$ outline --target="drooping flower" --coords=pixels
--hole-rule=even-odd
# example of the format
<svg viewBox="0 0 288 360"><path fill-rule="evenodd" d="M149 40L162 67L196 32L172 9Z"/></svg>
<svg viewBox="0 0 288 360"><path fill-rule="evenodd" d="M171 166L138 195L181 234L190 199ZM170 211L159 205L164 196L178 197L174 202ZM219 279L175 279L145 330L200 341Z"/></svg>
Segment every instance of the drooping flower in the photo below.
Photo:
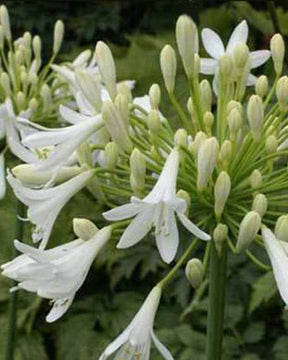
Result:
<svg viewBox="0 0 288 360"><path fill-rule="evenodd" d="M202 39L204 47L207 52L212 58L201 58L201 73L209 75L217 75L218 70L219 60L224 54L233 54L234 49L237 45L242 43L246 44L248 36L248 26L246 20L243 20L234 30L231 35L227 45L225 49L223 42L216 32L208 28L204 28L202 32ZM260 50L256 51L249 52L250 64L250 69L256 68L264 64L270 57L270 51L266 50ZM247 87L255 84L257 78L253 74L249 74L247 81ZM216 85L217 80L218 79L214 78L214 90Z"/></svg>
<svg viewBox="0 0 288 360"><path fill-rule="evenodd" d="M55 221L59 213L66 203L90 181L94 174L94 170L88 170L61 184L53 188L33 189L23 186L23 184L9 173L7 180L12 187L16 197L28 207L27 217L36 226L32 236L34 242L38 242L41 240L40 248L44 249L46 246Z"/></svg>
<svg viewBox="0 0 288 360"><path fill-rule="evenodd" d="M185 214L187 206L185 200L176 196L176 185L180 159L179 150L175 148L171 152L168 157L160 175L152 191L142 200L136 197L132 197L130 203L115 208L103 214L106 219L110 221L116 221L125 219L136 216L124 232L117 246L119 248L126 248L134 245L140 241L151 229L154 225L157 246L161 256L165 262L170 263L174 258L178 249L179 237L175 212L184 226L197 237L203 240L209 240L210 236L201 230L188 219Z"/></svg>
<svg viewBox="0 0 288 360"><path fill-rule="evenodd" d="M53 300L53 306L46 318L46 322L52 322L58 319L67 311L73 300L77 292L84 282L92 263L99 252L111 237L111 227L108 226L100 230L90 239L86 241L78 239L69 243L56 247L50 250L40 250L15 240L14 242L16 249L22 253L15 259L1 266L2 275L6 276L19 282L17 289L21 288L31 292L35 292L41 297Z"/></svg>
<svg viewBox="0 0 288 360"><path fill-rule="evenodd" d="M156 347L165 360L174 360L168 349L162 344L156 336L153 330L154 319L157 311L161 295L161 288L157 286L152 289L142 306L126 329L107 347L98 360L107 360L111 355L117 351L117 355L113 358L118 360L127 359L138 359L149 360L150 354L151 340L153 341Z"/></svg>
<svg viewBox="0 0 288 360"><path fill-rule="evenodd" d="M271 230L264 226L262 228L262 235L267 253L270 259L273 270L274 275L278 289L283 300L288 307L288 278L287 274L288 270L288 245L286 242L278 240Z"/></svg>

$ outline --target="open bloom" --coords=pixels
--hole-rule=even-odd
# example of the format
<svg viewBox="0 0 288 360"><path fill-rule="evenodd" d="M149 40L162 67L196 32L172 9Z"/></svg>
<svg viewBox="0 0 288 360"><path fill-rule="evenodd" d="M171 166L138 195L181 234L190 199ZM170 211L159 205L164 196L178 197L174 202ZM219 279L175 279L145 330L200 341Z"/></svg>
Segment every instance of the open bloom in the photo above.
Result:
<svg viewBox="0 0 288 360"><path fill-rule="evenodd" d="M206 74L212 74L217 75L218 69L218 64L219 60L225 53L232 54L235 48L239 44L244 43L246 44L248 36L248 27L247 22L244 20L236 27L231 35L225 50L224 44L221 39L216 32L208 28L204 28L202 32L202 39L204 47L207 52L212 58L201 58L201 73ZM253 69L258 67L262 65L269 59L270 55L270 51L266 50L257 50L249 53L250 61L250 68ZM249 74L247 81L247 86L255 85L256 78L253 74ZM213 84L215 89L215 81L215 77Z"/></svg>
<svg viewBox="0 0 288 360"><path fill-rule="evenodd" d="M105 349L99 360L106 360L111 355L118 350L115 359L139 359L148 360L150 356L151 339L162 356L167 360L174 360L171 354L167 349L158 339L155 335L153 329L154 320L161 296L161 288L157 286L152 289L152 290L148 296L140 309L126 329Z"/></svg>
<svg viewBox="0 0 288 360"><path fill-rule="evenodd" d="M288 270L288 243L278 240L271 230L264 226L262 228L262 235L267 253L268 253L273 270L274 275L278 289L283 300L288 307L288 278L287 274Z"/></svg>
<svg viewBox="0 0 288 360"><path fill-rule="evenodd" d="M28 213L27 211L28 218L36 227L32 235L34 243L42 240L40 247L45 248L55 221L59 213L66 203L90 181L94 174L94 170L88 170L80 174L60 185L53 188L33 189L23 186L21 182L15 178L9 173L7 179L12 187L17 198L25 204L28 208Z"/></svg>
<svg viewBox="0 0 288 360"><path fill-rule="evenodd" d="M168 157L160 175L152 191L142 200L135 197L131 197L131 202L113 209L103 214L107 220L116 221L136 216L124 232L117 246L119 248L126 248L134 245L140 241L151 229L154 225L157 246L161 256L165 262L170 263L175 257L177 250L179 241L179 237L175 213L176 212L183 225L192 233L197 237L203 240L209 240L210 236L201 230L188 219L185 214L187 206L185 200L176 196L176 185L180 159L179 151L175 148L171 152Z"/></svg>
<svg viewBox="0 0 288 360"><path fill-rule="evenodd" d="M82 285L94 259L109 239L111 235L111 227L105 227L99 231L90 239L86 241L78 239L67 244L62 245L50 250L39 250L15 240L15 247L24 254L19 256L12 261L1 266L4 275L19 282L17 288L21 288L36 293L43 298L52 299L53 303L53 307L46 318L47 322L52 322L60 318L67 310L73 301L75 294Z"/></svg>

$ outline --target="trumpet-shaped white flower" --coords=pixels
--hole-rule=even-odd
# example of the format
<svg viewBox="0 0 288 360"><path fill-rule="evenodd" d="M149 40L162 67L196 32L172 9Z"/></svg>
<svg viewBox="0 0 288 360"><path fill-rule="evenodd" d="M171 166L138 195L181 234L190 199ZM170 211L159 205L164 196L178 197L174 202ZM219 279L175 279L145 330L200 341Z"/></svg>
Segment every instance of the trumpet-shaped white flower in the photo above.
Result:
<svg viewBox="0 0 288 360"><path fill-rule="evenodd" d="M100 230L90 239L86 241L78 239L67 244L59 246L51 250L40 250L22 243L16 240L14 242L16 249L23 253L12 261L1 266L3 275L15 280L19 283L16 289L21 288L36 293L43 298L52 299L53 303L53 307L46 318L46 322L52 322L60 318L67 310L71 304L76 293L82 285L94 259L109 239L111 235L111 227L108 226Z"/></svg>
<svg viewBox="0 0 288 360"><path fill-rule="evenodd" d="M15 178L9 173L7 179L12 187L16 197L28 207L27 217L36 227L32 236L34 243L42 240L40 246L43 250L46 246L55 221L59 213L66 203L90 181L94 174L94 170L88 170L67 181L64 183L53 188L33 189L23 186L20 181Z"/></svg>
<svg viewBox="0 0 288 360"><path fill-rule="evenodd" d="M121 360L130 360L134 359L145 360L149 360L150 352L151 340L153 341L156 347L165 360L174 360L171 354L168 350L158 339L154 333L153 328L154 320L161 296L161 288L157 286L152 289L142 306L126 329L107 347L98 360L105 360L117 351L117 353L114 359Z"/></svg>
<svg viewBox="0 0 288 360"><path fill-rule="evenodd" d="M202 32L202 39L204 47L207 52L212 58L201 58L201 73L209 75L213 74L217 76L219 60L225 53L232 54L238 44L244 43L246 44L248 36L248 27L247 23L244 19L234 30L231 35L225 50L224 44L221 39L216 32L208 28L204 28ZM250 68L253 69L258 67L264 64L270 57L270 51L266 50L257 50L249 53L250 63ZM251 86L255 84L257 78L253 74L249 74L247 81L247 86ZM218 79L214 78L214 91L216 84L217 80Z"/></svg>
<svg viewBox="0 0 288 360"><path fill-rule="evenodd" d="M151 229L154 225L157 246L162 258L166 263L170 263L174 258L178 249L179 237L175 212L184 226L197 237L203 240L209 240L210 236L201 230L188 219L185 214L187 206L185 200L176 196L176 185L180 159L179 151L175 148L169 155L158 179L152 191L142 200L135 197L131 197L131 202L113 209L103 214L107 220L116 221L136 216L124 232L117 246L119 248L126 248L134 245L140 241Z"/></svg>
<svg viewBox="0 0 288 360"><path fill-rule="evenodd" d="M270 259L277 286L281 296L287 307L288 305L288 275L287 277L288 269L288 243L278 240L271 230L264 226L262 228L262 235L264 242L266 250Z"/></svg>

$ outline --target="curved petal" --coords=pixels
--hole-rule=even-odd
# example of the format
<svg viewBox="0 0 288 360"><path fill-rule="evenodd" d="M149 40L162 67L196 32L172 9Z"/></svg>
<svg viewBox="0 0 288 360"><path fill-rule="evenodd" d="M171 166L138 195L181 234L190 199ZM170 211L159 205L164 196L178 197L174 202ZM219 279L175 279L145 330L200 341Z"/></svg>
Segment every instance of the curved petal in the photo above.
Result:
<svg viewBox="0 0 288 360"><path fill-rule="evenodd" d="M249 32L248 26L246 20L243 20L234 30L231 35L226 48L226 51L230 53L233 52L234 49L237 44L241 43L245 43L247 42L248 34L248 30Z"/></svg>
<svg viewBox="0 0 288 360"><path fill-rule="evenodd" d="M204 47L208 54L215 59L219 59L225 52L224 46L222 41L218 34L212 30L207 28L204 28L201 35L202 35L202 39Z"/></svg>
<svg viewBox="0 0 288 360"><path fill-rule="evenodd" d="M218 85L219 81L218 80L218 73L216 73L213 79L212 85L214 93L217 95L218 95Z"/></svg>
<svg viewBox="0 0 288 360"><path fill-rule="evenodd" d="M62 118L66 121L71 124L77 124L80 122L91 119L91 116L86 116L75 111L63 105L60 105L59 110L59 112Z"/></svg>
<svg viewBox="0 0 288 360"><path fill-rule="evenodd" d="M262 65L266 62L267 62L271 55L271 52L268 50L257 50L259 51L254 51L249 53L250 61L250 65L251 69L257 68L258 67Z"/></svg>
<svg viewBox="0 0 288 360"><path fill-rule="evenodd" d="M250 73L248 76L246 83L247 86L254 86L256 82L257 78L256 76Z"/></svg>
<svg viewBox="0 0 288 360"><path fill-rule="evenodd" d="M174 359L170 352L159 340L156 336L153 330L151 330L151 337L156 347L160 353L164 358L166 360L174 360Z"/></svg>
<svg viewBox="0 0 288 360"><path fill-rule="evenodd" d="M201 58L200 61L200 72L203 74L210 75L215 74L217 70L217 66L218 62L214 59L206 58Z"/></svg>
<svg viewBox="0 0 288 360"><path fill-rule="evenodd" d="M49 313L46 317L46 321L49 323L53 322L59 319L68 309L72 303L74 298L74 295L70 297L63 299L59 299L55 300L52 308Z"/></svg>
<svg viewBox="0 0 288 360"><path fill-rule="evenodd" d="M104 218L109 221L117 221L130 218L136 215L139 211L139 209L140 205L132 203L122 205L103 213Z"/></svg>
<svg viewBox="0 0 288 360"><path fill-rule="evenodd" d="M207 241L211 239L210 235L209 235L200 229L191 221L183 214L182 214L179 212L177 212L177 214L181 222L185 227L185 228L197 237L202 240L203 240Z"/></svg>

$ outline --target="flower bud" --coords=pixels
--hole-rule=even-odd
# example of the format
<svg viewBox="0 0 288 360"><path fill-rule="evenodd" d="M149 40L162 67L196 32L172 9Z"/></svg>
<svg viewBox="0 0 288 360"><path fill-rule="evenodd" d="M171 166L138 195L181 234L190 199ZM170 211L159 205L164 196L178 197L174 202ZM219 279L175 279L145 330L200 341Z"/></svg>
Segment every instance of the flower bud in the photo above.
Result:
<svg viewBox="0 0 288 360"><path fill-rule="evenodd" d="M189 209L191 205L191 199L189 194L184 190L180 189L177 193L176 195L177 197L182 199L185 200L186 204L186 208L185 215L189 216L188 215L189 213Z"/></svg>
<svg viewBox="0 0 288 360"><path fill-rule="evenodd" d="M197 162L198 171L197 184L198 191L202 191L206 186L209 179L213 172L216 165L217 158L219 150L219 145L217 140L214 136L213 138L206 139L200 147Z"/></svg>
<svg viewBox="0 0 288 360"><path fill-rule="evenodd" d="M288 242L288 215L281 215L277 220L275 227L275 235L277 238L278 239L283 241Z"/></svg>
<svg viewBox="0 0 288 360"><path fill-rule="evenodd" d="M39 104L36 98L32 98L29 102L28 106L30 110L31 109L33 111L35 111L37 108Z"/></svg>
<svg viewBox="0 0 288 360"><path fill-rule="evenodd" d="M213 232L213 238L218 255L220 256L222 251L223 244L227 241L228 233L228 229L227 225L220 223L216 226L216 227Z"/></svg>
<svg viewBox="0 0 288 360"><path fill-rule="evenodd" d="M196 160L198 157L199 150L204 141L207 139L207 135L204 132L200 131L198 132L197 132L193 143L192 144L192 148L191 146L190 150L191 152L191 149L194 156Z"/></svg>
<svg viewBox="0 0 288 360"><path fill-rule="evenodd" d="M254 140L260 140L261 136L262 122L263 124L264 118L264 110L262 100L258 95L252 95L249 100L247 108L247 114L248 120L252 133Z"/></svg>
<svg viewBox="0 0 288 360"><path fill-rule="evenodd" d="M104 152L105 160L106 164L106 168L109 170L114 170L117 164L119 153L117 144L113 142L110 142L106 144Z"/></svg>
<svg viewBox="0 0 288 360"><path fill-rule="evenodd" d="M238 237L236 245L236 250L238 253L243 251L246 250L254 239L258 232L260 228L261 224L261 217L258 212L254 211L250 211L250 212L246 214L241 223L239 229Z"/></svg>
<svg viewBox="0 0 288 360"><path fill-rule="evenodd" d="M242 116L243 110L242 105L241 103L234 100L232 100L228 103L227 108L227 114L229 114L232 110L236 108Z"/></svg>
<svg viewBox="0 0 288 360"><path fill-rule="evenodd" d="M145 179L146 171L146 163L144 155L136 148L134 148L130 156L130 169L133 176L137 179Z"/></svg>
<svg viewBox="0 0 288 360"><path fill-rule="evenodd" d="M73 230L76 236L81 239L86 241L92 238L99 230L95 224L91 221L87 219L83 218L74 218L73 221Z"/></svg>
<svg viewBox="0 0 288 360"><path fill-rule="evenodd" d="M195 53L194 56L194 68L193 75L194 77L198 77L199 76L201 64L200 63L200 57L198 53Z"/></svg>
<svg viewBox="0 0 288 360"><path fill-rule="evenodd" d="M73 65L76 69L76 67L81 67L85 66L88 61L90 58L92 53L90 49L87 49L83 51L74 59L73 64Z"/></svg>
<svg viewBox="0 0 288 360"><path fill-rule="evenodd" d="M0 20L3 27L5 36L8 41L10 41L12 36L11 35L11 31L9 15L8 11L6 7L7 6L1 5L0 10Z"/></svg>
<svg viewBox="0 0 288 360"><path fill-rule="evenodd" d="M288 109L288 77L286 76L282 76L277 83L276 89L276 93L280 108L280 110L285 111L287 111Z"/></svg>
<svg viewBox="0 0 288 360"><path fill-rule="evenodd" d="M201 261L197 258L193 258L187 262L185 269L185 273L186 277L190 283L194 288L197 288L201 283L203 279L204 274L203 265Z"/></svg>
<svg viewBox="0 0 288 360"><path fill-rule="evenodd" d="M40 91L41 96L43 100L45 109L46 109L51 105L52 101L52 97L50 88L47 84L43 84Z"/></svg>
<svg viewBox="0 0 288 360"><path fill-rule="evenodd" d="M160 57L160 63L162 74L167 92L170 93L174 93L175 81L177 67L177 63L176 56L174 49L169 45L165 45L161 52Z"/></svg>
<svg viewBox="0 0 288 360"><path fill-rule="evenodd" d="M228 115L228 117L227 121L230 133L233 139L235 139L238 132L242 125L242 116L238 109L237 108L233 108Z"/></svg>
<svg viewBox="0 0 288 360"><path fill-rule="evenodd" d="M25 103L26 99L25 95L22 91L18 91L20 92L17 92L16 97L16 103L18 110L18 112L23 111L25 107Z"/></svg>
<svg viewBox="0 0 288 360"><path fill-rule="evenodd" d="M230 162L232 155L232 144L230 140L224 140L224 141L221 146L219 154L219 160L225 167Z"/></svg>
<svg viewBox="0 0 288 360"><path fill-rule="evenodd" d="M229 78L231 74L233 66L233 61L231 55L227 54L223 55L222 55L219 60L219 72L222 78L226 80L226 78Z"/></svg>
<svg viewBox="0 0 288 360"><path fill-rule="evenodd" d="M115 101L115 105L119 111L121 115L122 119L128 133L129 127L129 100L127 96L123 94L118 94L116 97Z"/></svg>
<svg viewBox="0 0 288 360"><path fill-rule="evenodd" d="M250 176L250 184L252 188L252 189L256 189L260 187L261 187L262 183L262 176L261 172L257 169L255 169Z"/></svg>
<svg viewBox="0 0 288 360"><path fill-rule="evenodd" d="M79 68L76 68L75 75L76 81L78 85L89 102L96 110L98 112L100 112L102 107L101 92L100 86L99 85L93 76L91 76L88 72L83 69Z"/></svg>
<svg viewBox="0 0 288 360"><path fill-rule="evenodd" d="M149 92L149 96L150 102L152 109L158 110L161 98L161 92L160 88L158 84L154 84L150 87Z"/></svg>
<svg viewBox="0 0 288 360"><path fill-rule="evenodd" d="M152 134L158 135L161 130L161 122L159 114L157 110L151 110L151 111L149 114L147 119L148 123L148 127Z"/></svg>
<svg viewBox="0 0 288 360"><path fill-rule="evenodd" d="M204 122L205 128L209 135L211 133L211 129L214 123L214 116L212 112L208 111L204 113Z"/></svg>
<svg viewBox="0 0 288 360"><path fill-rule="evenodd" d="M249 50L248 46L244 43L240 43L236 45L233 52L233 58L235 66L239 69L243 69L245 66L249 58Z"/></svg>
<svg viewBox="0 0 288 360"><path fill-rule="evenodd" d="M93 159L92 152L90 146L88 142L83 142L78 147L76 152L77 158L78 161L80 165L92 167L93 165Z"/></svg>
<svg viewBox="0 0 288 360"><path fill-rule="evenodd" d="M128 100L128 103L131 103L133 99L131 89L123 82L119 82L121 83L117 83L117 93L126 96Z"/></svg>
<svg viewBox="0 0 288 360"><path fill-rule="evenodd" d="M269 88L269 85L267 76L263 75L261 75L256 81L255 88L256 94L262 98L266 96L268 92Z"/></svg>
<svg viewBox="0 0 288 360"><path fill-rule="evenodd" d="M209 111L209 112L211 111L212 101L212 91L210 83L207 79L205 79L201 81L200 85L200 89L201 99L203 107L204 112Z"/></svg>
<svg viewBox="0 0 288 360"><path fill-rule="evenodd" d="M34 55L36 59L40 60L41 58L41 39L38 35L34 37L33 40L32 44L33 48Z"/></svg>
<svg viewBox="0 0 288 360"><path fill-rule="evenodd" d="M0 26L0 48L3 49L4 45L5 36L4 29L4 28L1 24Z"/></svg>
<svg viewBox="0 0 288 360"><path fill-rule="evenodd" d="M198 35L198 31L196 26L192 19L186 15L181 15L178 19L176 25L176 40L178 48L183 64L186 74L189 78L193 76L194 70L194 54L198 52L199 44Z"/></svg>
<svg viewBox="0 0 288 360"><path fill-rule="evenodd" d="M58 54L59 51L63 41L64 33L64 24L61 20L57 20L54 27L54 36L53 49L53 53L54 55Z"/></svg>
<svg viewBox="0 0 288 360"><path fill-rule="evenodd" d="M285 52L285 44L283 38L280 34L275 34L272 38L270 42L270 47L273 60L274 64L274 67L276 74L280 75L282 71L284 58Z"/></svg>
<svg viewBox="0 0 288 360"><path fill-rule="evenodd" d="M102 41L98 41L97 43L95 52L98 65L102 80L106 86L107 89L112 100L114 100L116 96L117 92L116 83L116 72L114 60L111 51L107 45L103 42Z"/></svg>
<svg viewBox="0 0 288 360"><path fill-rule="evenodd" d="M223 212L225 205L230 193L231 189L231 182L230 177L227 172L223 171L219 174L219 175L216 181L214 189L214 198L215 196L214 210L216 218L219 219L221 216Z"/></svg>
<svg viewBox="0 0 288 360"><path fill-rule="evenodd" d="M276 152L277 151L278 143L277 139L276 139L275 135L270 135L266 140L265 145L266 151L268 154L272 154Z"/></svg>
<svg viewBox="0 0 288 360"><path fill-rule="evenodd" d="M268 204L267 199L265 195L261 193L260 193L255 196L252 207L252 210L257 212L261 217L262 219L265 214L266 213Z"/></svg>
<svg viewBox="0 0 288 360"><path fill-rule="evenodd" d="M178 129L175 134L174 137L174 145L176 146L187 147L187 137L188 135L186 130L184 129Z"/></svg>
<svg viewBox="0 0 288 360"><path fill-rule="evenodd" d="M6 96L10 96L11 94L11 90L10 79L7 73L6 72L2 72L0 78L0 82L2 87L4 91Z"/></svg>

